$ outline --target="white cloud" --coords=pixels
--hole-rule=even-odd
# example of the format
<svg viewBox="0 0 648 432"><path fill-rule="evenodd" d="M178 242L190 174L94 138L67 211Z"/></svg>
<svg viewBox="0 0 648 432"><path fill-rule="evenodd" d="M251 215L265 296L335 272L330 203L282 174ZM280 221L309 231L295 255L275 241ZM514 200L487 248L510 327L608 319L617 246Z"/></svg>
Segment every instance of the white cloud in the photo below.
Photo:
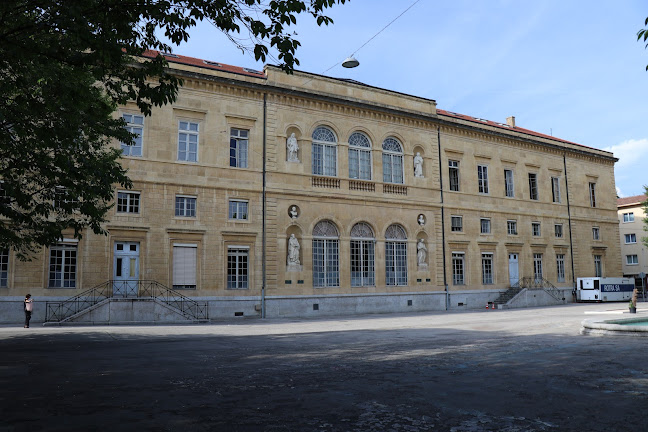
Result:
<svg viewBox="0 0 648 432"><path fill-rule="evenodd" d="M618 197L620 198L624 198L625 196L622 192L620 188L617 185L616 188L616 192Z"/></svg>
<svg viewBox="0 0 648 432"><path fill-rule="evenodd" d="M619 160L615 165L615 178L617 186L617 193L619 197L626 196L629 192L629 196L637 195L643 193L643 189L642 185L648 184L648 176L646 176L646 165L648 161L648 138L642 139L631 139L615 145L604 148L603 150L612 152ZM625 195L622 191L626 191Z"/></svg>
<svg viewBox="0 0 648 432"><path fill-rule="evenodd" d="M604 148L603 150L612 152L619 160L616 167L623 167L637 164L638 165L646 162L641 160L642 157L648 157L648 139L638 139L640 140L630 139L619 144Z"/></svg>

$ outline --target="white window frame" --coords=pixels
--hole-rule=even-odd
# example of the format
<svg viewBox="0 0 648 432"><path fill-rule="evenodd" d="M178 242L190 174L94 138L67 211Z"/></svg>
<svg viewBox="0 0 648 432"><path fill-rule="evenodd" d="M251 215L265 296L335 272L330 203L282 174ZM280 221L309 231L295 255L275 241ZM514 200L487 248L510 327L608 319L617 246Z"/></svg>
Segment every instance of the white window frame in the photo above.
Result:
<svg viewBox="0 0 648 432"><path fill-rule="evenodd" d="M590 207L595 208L597 207L596 202L596 183L594 182L589 182L589 193Z"/></svg>
<svg viewBox="0 0 648 432"><path fill-rule="evenodd" d="M250 261L249 246L242 246L228 245L227 252L226 289L231 290L245 290L249 289Z"/></svg>
<svg viewBox="0 0 648 432"><path fill-rule="evenodd" d="M172 286L174 290L195 290L197 287L197 267L198 259L197 255L198 245L193 243L173 243L173 253L172 266L173 275ZM182 250L188 250L193 252L193 256L190 256L188 262L185 256L180 256ZM184 268L181 270L176 266L187 266L193 264L193 272Z"/></svg>
<svg viewBox="0 0 648 432"><path fill-rule="evenodd" d="M49 249L48 284L48 289L75 289L78 269L78 244L75 242L64 242L51 246ZM60 259L54 253L61 252Z"/></svg>
<svg viewBox="0 0 648 432"><path fill-rule="evenodd" d="M551 177L552 187L552 199L553 203L561 203L560 179L559 177L558 177Z"/></svg>
<svg viewBox="0 0 648 432"><path fill-rule="evenodd" d="M600 228L598 227L592 227L592 236L593 240L597 241L601 240L600 233Z"/></svg>
<svg viewBox="0 0 648 432"><path fill-rule="evenodd" d="M626 234L624 235L625 239L625 244L636 244L636 234L634 233L629 233L631 234Z"/></svg>
<svg viewBox="0 0 648 432"><path fill-rule="evenodd" d="M407 242L406 232L402 226L395 224L388 227L385 237L385 262L386 286L408 286L408 265ZM393 233L399 233L395 236Z"/></svg>
<svg viewBox="0 0 648 432"><path fill-rule="evenodd" d="M538 281L542 279L543 279L543 254L541 253L535 253L534 252L533 257L534 280Z"/></svg>
<svg viewBox="0 0 648 432"><path fill-rule="evenodd" d="M489 194L488 168L488 165L477 165L478 183L478 190L480 194Z"/></svg>
<svg viewBox="0 0 648 432"><path fill-rule="evenodd" d="M451 232L463 232L463 216L457 215L451 215Z"/></svg>
<svg viewBox="0 0 648 432"><path fill-rule="evenodd" d="M197 208L197 197L189 195L176 195L175 198L174 209L174 213L176 217L196 218ZM193 206L189 205L190 202L193 202ZM181 204L179 207L179 203Z"/></svg>
<svg viewBox="0 0 648 432"><path fill-rule="evenodd" d="M382 148L383 172L383 183L404 184L404 155L402 142L393 137L388 137L383 141ZM399 147L399 151L386 148L389 145L396 145ZM395 161L399 161L401 170L395 169ZM386 171L389 166L389 173Z"/></svg>
<svg viewBox="0 0 648 432"><path fill-rule="evenodd" d="M515 220L507 220L507 235L518 235L517 226L517 221Z"/></svg>
<svg viewBox="0 0 648 432"><path fill-rule="evenodd" d="M375 286L375 236L372 229L368 224L362 222L355 225L351 230L350 247L350 260L351 286L356 287Z"/></svg>
<svg viewBox="0 0 648 432"><path fill-rule="evenodd" d="M228 220L233 221L249 221L249 200L241 199L229 199L228 204ZM243 206L245 211L240 211Z"/></svg>
<svg viewBox="0 0 648 432"><path fill-rule="evenodd" d="M634 214L633 212L629 212L627 213L623 213L623 223L630 223L634 222Z"/></svg>
<svg viewBox="0 0 648 432"><path fill-rule="evenodd" d="M187 120L178 120L178 135L177 160L184 162L198 162L200 135L200 123L198 122ZM191 152L191 147L192 141L191 137L195 137L195 143L196 147L195 152ZM185 147L184 150L180 150L183 143ZM183 152L185 154L184 158L180 157ZM183 123L185 125L183 129ZM195 131L193 127L193 126L195 126Z"/></svg>
<svg viewBox="0 0 648 432"><path fill-rule="evenodd" d="M538 180L538 176L537 173L528 173L529 185L529 198L532 200L539 200Z"/></svg>
<svg viewBox="0 0 648 432"><path fill-rule="evenodd" d="M137 157L143 157L143 140L144 116L135 114L126 113L122 113L122 117L126 123L125 129L129 132L138 136L134 141L136 143L132 145L126 145L124 142L120 143L122 151L122 156Z"/></svg>
<svg viewBox="0 0 648 432"><path fill-rule="evenodd" d="M602 277L603 273L602 268L602 256L600 255L595 255L593 256L594 264L594 277Z"/></svg>
<svg viewBox="0 0 648 432"><path fill-rule="evenodd" d="M317 175L333 177L337 177L338 173L337 168L337 152L338 142L336 134L329 128L325 126L319 126L313 131L311 148L312 154L312 171L313 175ZM328 132L333 141L328 141L317 138L315 136L324 133L323 130ZM320 153L321 159L316 159L318 152ZM331 157L331 153L333 153L333 157Z"/></svg>
<svg viewBox="0 0 648 432"><path fill-rule="evenodd" d="M229 166L237 168L248 168L249 142L249 136L250 130L245 129L230 127L230 139L229 148L230 152L229 161Z"/></svg>
<svg viewBox="0 0 648 432"><path fill-rule="evenodd" d="M554 224L554 233L556 238L563 238L564 236L563 228L563 224Z"/></svg>
<svg viewBox="0 0 648 432"><path fill-rule="evenodd" d="M453 285L465 285L466 283L465 277L466 275L465 256L465 252L451 252L452 264L452 279Z"/></svg>
<svg viewBox="0 0 648 432"><path fill-rule="evenodd" d="M449 178L449 191L460 191L460 173L459 169L460 161L456 160L448 160ZM455 180L455 182L452 181Z"/></svg>
<svg viewBox="0 0 648 432"><path fill-rule="evenodd" d="M367 135L361 132L356 131L351 134L349 138L349 147L348 151L349 167L349 178L354 179L371 181L372 177L372 154L371 150L372 146L371 141Z"/></svg>
<svg viewBox="0 0 648 432"><path fill-rule="evenodd" d="M482 253L482 285L490 285L494 284L494 255L491 251L491 253Z"/></svg>
<svg viewBox="0 0 648 432"><path fill-rule="evenodd" d="M532 236L535 237L540 237L541 235L541 223L539 222L532 222Z"/></svg>
<svg viewBox="0 0 648 432"><path fill-rule="evenodd" d="M638 265L638 255L636 254L629 254L631 255L626 255L626 265Z"/></svg>
<svg viewBox="0 0 648 432"><path fill-rule="evenodd" d="M514 175L513 170L507 169L504 170L505 184L505 196L511 198L515 197L514 184Z"/></svg>
<svg viewBox="0 0 648 432"><path fill-rule="evenodd" d="M491 219L489 218L480 218L480 234L491 234Z"/></svg>
<svg viewBox="0 0 648 432"><path fill-rule="evenodd" d="M313 287L319 288L336 287L340 287L340 265L339 242L339 232L336 226L332 221L322 220L314 227L312 243L313 268ZM327 233L321 234L315 232L321 224L327 224L320 227L326 228Z"/></svg>
<svg viewBox="0 0 648 432"><path fill-rule="evenodd" d="M141 200L141 192L125 191L117 191L116 213L121 214L140 214L142 201ZM122 210L119 208L122 207Z"/></svg>
<svg viewBox="0 0 648 432"><path fill-rule="evenodd" d="M556 255L557 277L557 282L565 282L565 255L563 254L558 254Z"/></svg>

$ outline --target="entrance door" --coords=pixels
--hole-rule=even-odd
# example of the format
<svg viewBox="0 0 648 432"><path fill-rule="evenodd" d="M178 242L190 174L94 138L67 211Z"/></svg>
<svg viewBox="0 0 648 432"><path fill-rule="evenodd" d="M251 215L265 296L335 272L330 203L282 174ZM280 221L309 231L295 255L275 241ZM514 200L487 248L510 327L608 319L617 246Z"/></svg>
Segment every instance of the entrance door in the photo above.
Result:
<svg viewBox="0 0 648 432"><path fill-rule="evenodd" d="M515 285L519 280L518 253L510 253L509 256L509 274L510 286Z"/></svg>
<svg viewBox="0 0 648 432"><path fill-rule="evenodd" d="M137 296L138 292L139 266L139 242L116 242L115 247L114 256L113 295L122 297Z"/></svg>

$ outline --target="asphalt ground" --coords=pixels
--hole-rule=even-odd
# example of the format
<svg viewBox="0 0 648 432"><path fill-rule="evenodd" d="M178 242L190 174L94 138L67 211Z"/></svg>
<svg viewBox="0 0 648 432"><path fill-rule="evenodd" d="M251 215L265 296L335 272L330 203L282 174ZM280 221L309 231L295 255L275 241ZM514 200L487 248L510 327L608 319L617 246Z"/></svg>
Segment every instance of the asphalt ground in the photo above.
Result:
<svg viewBox="0 0 648 432"><path fill-rule="evenodd" d="M545 308L371 316L309 320L243 320L230 323L188 326L0 327L0 431L408 431L648 431L645 411L648 406L647 338L579 335L580 323L584 318L621 318L626 304L582 304Z"/></svg>

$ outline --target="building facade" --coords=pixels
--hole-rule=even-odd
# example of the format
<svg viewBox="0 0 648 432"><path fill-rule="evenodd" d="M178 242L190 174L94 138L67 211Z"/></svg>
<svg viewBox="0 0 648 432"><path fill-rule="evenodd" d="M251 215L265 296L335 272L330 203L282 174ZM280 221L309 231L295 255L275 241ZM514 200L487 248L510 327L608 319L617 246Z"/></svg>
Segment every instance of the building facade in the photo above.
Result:
<svg viewBox="0 0 648 432"><path fill-rule="evenodd" d="M644 288L646 285L645 275L648 274L648 255L646 247L642 240L646 235L644 228L644 222L645 214L643 208L643 204L648 198L644 195L635 196L617 199L620 237L620 243L622 263L622 272L624 277L634 277L636 286L641 287L642 285L640 274L644 272Z"/></svg>
<svg viewBox="0 0 648 432"><path fill-rule="evenodd" d="M347 80L300 72L288 76L272 65L261 72L176 55L167 57L173 73L185 80L175 104L153 109L152 116L144 118L133 103L121 107L115 116L122 116L138 138L135 146L122 146L133 190L115 189L115 204L109 216L108 236L85 235L79 242L67 237L28 263L18 262L8 250L2 257L2 292L6 301L20 301L27 291L37 298L63 299L109 280L152 279L187 296L208 301L210 318L236 316L303 316L484 307L522 277L543 278L570 295L575 277L621 274L613 154L519 128L512 117L502 124L438 109L435 101L378 88Z"/></svg>

